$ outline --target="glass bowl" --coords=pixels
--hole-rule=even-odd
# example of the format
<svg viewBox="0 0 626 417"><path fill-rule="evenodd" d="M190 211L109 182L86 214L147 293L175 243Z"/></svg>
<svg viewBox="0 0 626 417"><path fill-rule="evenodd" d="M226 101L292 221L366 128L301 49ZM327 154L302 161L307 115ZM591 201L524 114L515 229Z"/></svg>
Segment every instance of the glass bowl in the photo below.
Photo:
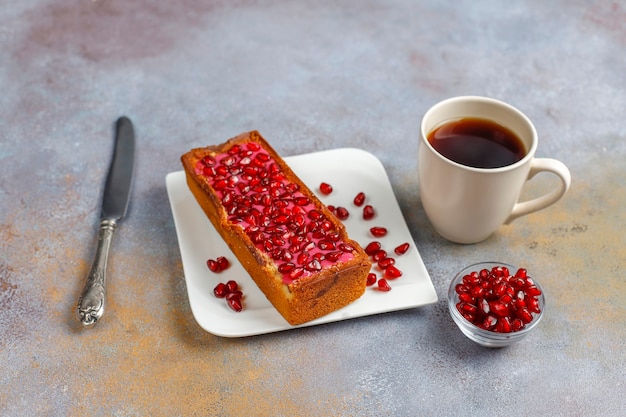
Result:
<svg viewBox="0 0 626 417"><path fill-rule="evenodd" d="M458 272L450 284L448 295L448 305L451 316L461 331L471 340L483 346L493 348L505 347L519 341L535 328L542 318L545 306L545 299L542 289L535 279L528 275L529 280L523 285L524 292L520 291L520 282L513 282L512 279L507 280L490 277L490 282L496 281L496 285L483 284L481 291L475 283L476 278L470 275L475 271L480 274L481 269L491 271L496 267L508 267L509 275L515 277L519 268L500 262L481 262L469 266ZM526 306L527 299L521 302L526 291L533 294L537 304L529 310L540 310L536 312L530 312L532 319L520 308ZM460 291L470 290L462 297L470 304L476 306L475 310L472 306L463 305L459 308L466 310L463 314L457 306L461 301L456 285L461 285ZM514 320L520 316L524 317L526 323L520 328L520 322ZM473 318L482 325L475 324L467 318ZM511 299L499 297L504 293L509 295ZM511 329L507 329L506 321L513 325ZM512 320L502 319L501 316L510 316ZM509 309L502 311L502 303ZM498 331L494 331L499 321L503 322L499 324ZM495 289L498 283L506 285Z"/></svg>

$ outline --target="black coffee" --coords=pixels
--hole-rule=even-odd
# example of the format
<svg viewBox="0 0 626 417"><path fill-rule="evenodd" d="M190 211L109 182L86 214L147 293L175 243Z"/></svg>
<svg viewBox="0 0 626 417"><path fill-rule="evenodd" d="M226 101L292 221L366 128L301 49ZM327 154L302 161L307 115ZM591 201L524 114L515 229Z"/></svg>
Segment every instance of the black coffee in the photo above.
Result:
<svg viewBox="0 0 626 417"><path fill-rule="evenodd" d="M522 159L527 152L521 139L508 128L489 120L478 118L464 118L444 123L429 133L428 140L435 150L447 158L460 164L477 168L496 168L510 165Z"/></svg>

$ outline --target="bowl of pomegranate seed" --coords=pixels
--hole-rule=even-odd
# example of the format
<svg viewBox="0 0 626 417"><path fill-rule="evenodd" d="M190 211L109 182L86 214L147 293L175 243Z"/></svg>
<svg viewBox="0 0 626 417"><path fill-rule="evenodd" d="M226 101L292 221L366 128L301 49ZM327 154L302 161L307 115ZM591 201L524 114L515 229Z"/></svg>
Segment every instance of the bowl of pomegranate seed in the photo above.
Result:
<svg viewBox="0 0 626 417"><path fill-rule="evenodd" d="M485 347L504 347L519 341L535 328L542 318L545 302L543 291L538 283L530 276L525 268L518 268L499 262L483 262L468 266L459 272L451 282L448 293L448 305L452 318L462 332L471 340Z"/></svg>

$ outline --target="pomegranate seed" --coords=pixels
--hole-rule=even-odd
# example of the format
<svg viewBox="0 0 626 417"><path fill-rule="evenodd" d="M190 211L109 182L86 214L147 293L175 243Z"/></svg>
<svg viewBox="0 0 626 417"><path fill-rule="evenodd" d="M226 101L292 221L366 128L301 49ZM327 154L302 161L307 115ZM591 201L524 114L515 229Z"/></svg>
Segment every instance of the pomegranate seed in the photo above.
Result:
<svg viewBox="0 0 626 417"><path fill-rule="evenodd" d="M286 274L287 278L293 280L295 280L302 276L304 273L304 268L298 267L296 267L290 272Z"/></svg>
<svg viewBox="0 0 626 417"><path fill-rule="evenodd" d="M381 243L377 241L372 241L366 246L364 250L366 253L367 254L371 256L379 250L381 249Z"/></svg>
<svg viewBox="0 0 626 417"><path fill-rule="evenodd" d="M478 307L481 312L486 315L490 313L491 311L491 309L489 303L486 299L479 299L477 305Z"/></svg>
<svg viewBox="0 0 626 417"><path fill-rule="evenodd" d="M370 230L371 234L376 237L382 237L386 236L388 232L386 228L384 227L372 227Z"/></svg>
<svg viewBox="0 0 626 417"><path fill-rule="evenodd" d="M514 332L523 329L525 326L523 322L519 319L517 318L515 318L511 320L511 330Z"/></svg>
<svg viewBox="0 0 626 417"><path fill-rule="evenodd" d="M217 258L216 261L220 270L222 270L222 271L226 269L230 266L230 263L227 258L221 256Z"/></svg>
<svg viewBox="0 0 626 417"><path fill-rule="evenodd" d="M472 303L476 302L475 301L475 298L471 295L468 293L463 293L459 294L459 300L463 302Z"/></svg>
<svg viewBox="0 0 626 417"><path fill-rule="evenodd" d="M349 212L346 208L342 207L337 207L335 211L336 216L341 220L346 220L349 216Z"/></svg>
<svg viewBox="0 0 626 417"><path fill-rule="evenodd" d="M305 266L305 269L309 271L320 271L322 268L321 264L318 260L314 259Z"/></svg>
<svg viewBox="0 0 626 417"><path fill-rule="evenodd" d="M320 240L317 245L319 249L324 250L331 250L335 249L335 243L329 240Z"/></svg>
<svg viewBox="0 0 626 417"><path fill-rule="evenodd" d="M517 318L518 318L525 324L526 324L530 323L533 319L532 313L526 308L524 307L517 310L516 314Z"/></svg>
<svg viewBox="0 0 626 417"><path fill-rule="evenodd" d="M480 327L486 330L490 330L495 326L498 321L497 318L492 315L487 315L479 326Z"/></svg>
<svg viewBox="0 0 626 417"><path fill-rule="evenodd" d="M457 306L459 310L470 314L475 315L478 311L478 309L476 305L468 303L458 303Z"/></svg>
<svg viewBox="0 0 626 417"><path fill-rule="evenodd" d="M537 287L533 285L528 287L527 287L525 291L527 295L534 297L541 295L541 290Z"/></svg>
<svg viewBox="0 0 626 417"><path fill-rule="evenodd" d="M355 248L351 245L345 242L341 242L338 247L341 251L346 252L354 252Z"/></svg>
<svg viewBox="0 0 626 417"><path fill-rule="evenodd" d="M405 242L395 248L394 251L397 255L401 255L407 252L410 246L408 242Z"/></svg>
<svg viewBox="0 0 626 417"><path fill-rule="evenodd" d="M228 287L229 292L233 292L238 290L238 284L237 282L233 280L229 280L226 284L227 289Z"/></svg>
<svg viewBox="0 0 626 417"><path fill-rule="evenodd" d="M458 283L460 284L456 284L455 289L455 291L459 294L465 293L469 293L469 287L464 284Z"/></svg>
<svg viewBox="0 0 626 417"><path fill-rule="evenodd" d="M227 303L230 308L236 312L240 312L243 310L243 306L242 301L240 297L232 297L227 300Z"/></svg>
<svg viewBox="0 0 626 417"><path fill-rule="evenodd" d="M386 279L382 278L378 280L378 290L387 292L391 290L391 286L389 284Z"/></svg>
<svg viewBox="0 0 626 417"><path fill-rule="evenodd" d="M527 276L527 271L521 267L513 276L506 266L497 266L489 270L485 269L465 275L460 283L455 286L455 290L459 298L457 309L462 316L479 327L495 332L506 333L519 331L534 319L533 314L538 314L542 311L538 300L541 292L532 279Z"/></svg>
<svg viewBox="0 0 626 417"><path fill-rule="evenodd" d="M237 290L227 293L225 298L228 300L232 298L237 298L241 299L243 296L243 295L242 291L238 290Z"/></svg>
<svg viewBox="0 0 626 417"><path fill-rule="evenodd" d="M298 264L303 265L309 262L309 256L307 252L302 252L300 253L299 253L296 259Z"/></svg>
<svg viewBox="0 0 626 417"><path fill-rule="evenodd" d="M257 151L261 149L261 145L258 143L254 142L250 142L246 144L247 148L248 149L252 151Z"/></svg>
<svg viewBox="0 0 626 417"><path fill-rule="evenodd" d="M388 257L383 259L378 262L378 265L381 269L385 269L395 264L395 259L393 258Z"/></svg>
<svg viewBox="0 0 626 417"><path fill-rule="evenodd" d="M363 218L364 220L368 220L372 219L375 215L375 211L374 208L370 205L366 205L363 209Z"/></svg>
<svg viewBox="0 0 626 417"><path fill-rule="evenodd" d="M334 251L326 254L326 259L330 260L328 261L336 262L341 256L343 252L339 251Z"/></svg>
<svg viewBox="0 0 626 417"><path fill-rule="evenodd" d="M505 317L509 315L509 309L506 304L503 303L499 301L494 301L490 303L489 304L490 310L500 317Z"/></svg>
<svg viewBox="0 0 626 417"><path fill-rule="evenodd" d="M214 165L215 163L216 162L214 157L210 155L208 155L203 157L202 161L205 165L210 166Z"/></svg>
<svg viewBox="0 0 626 417"><path fill-rule="evenodd" d="M540 313L540 308L538 299L536 298L529 297L526 301L526 305L528 309L531 313Z"/></svg>
<svg viewBox="0 0 626 417"><path fill-rule="evenodd" d="M386 258L387 257L387 253L385 250L381 249L377 251L372 255L372 259L376 262L378 262Z"/></svg>
<svg viewBox="0 0 626 417"><path fill-rule="evenodd" d="M507 316L503 317L501 317L497 322L494 330L497 332L503 333L507 333L511 332L512 329L511 324Z"/></svg>
<svg viewBox="0 0 626 417"><path fill-rule="evenodd" d="M355 197L353 201L355 206L359 207L362 206L364 202L366 197L364 193L363 192L359 192Z"/></svg>
<svg viewBox="0 0 626 417"><path fill-rule="evenodd" d="M304 206L309 204L310 202L309 198L302 196L300 197L298 197L294 198L294 203L298 206Z"/></svg>
<svg viewBox="0 0 626 417"><path fill-rule="evenodd" d="M214 289L214 295L218 298L224 298L229 291L225 283L219 283Z"/></svg>
<svg viewBox="0 0 626 417"><path fill-rule="evenodd" d="M316 221L322 219L323 217L322 213L317 210L314 209L314 210L309 211L307 215L308 215L309 219Z"/></svg>
<svg viewBox="0 0 626 417"><path fill-rule="evenodd" d="M369 273L367 277L366 285L369 286L373 285L377 281L377 277L375 273Z"/></svg>
<svg viewBox="0 0 626 417"><path fill-rule="evenodd" d="M319 188L321 193L325 195L332 193L333 189L333 188L330 184L323 182L322 181Z"/></svg>
<svg viewBox="0 0 626 417"><path fill-rule="evenodd" d="M210 259L208 260L207 261L207 265L208 267L211 271L216 273L220 271L219 265L217 261Z"/></svg>
<svg viewBox="0 0 626 417"><path fill-rule="evenodd" d="M396 267L392 265L390 265L385 269L384 276L389 279L394 279L399 278L403 274L401 270L400 270Z"/></svg>

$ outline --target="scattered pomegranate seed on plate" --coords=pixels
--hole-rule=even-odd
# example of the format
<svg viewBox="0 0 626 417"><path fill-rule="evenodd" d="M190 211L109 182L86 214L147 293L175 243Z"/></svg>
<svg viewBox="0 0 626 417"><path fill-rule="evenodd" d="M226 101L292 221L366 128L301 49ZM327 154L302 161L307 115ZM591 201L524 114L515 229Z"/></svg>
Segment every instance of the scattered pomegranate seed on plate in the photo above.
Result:
<svg viewBox="0 0 626 417"><path fill-rule="evenodd" d="M206 263L209 269L210 270L215 273L218 273L226 269L230 266L230 262L223 256L221 256L214 260L212 259L208 259Z"/></svg>
<svg viewBox="0 0 626 417"><path fill-rule="evenodd" d="M384 270L391 266L393 266L395 263L395 259L390 257L386 257L386 258L380 260L378 263L379 268L383 269Z"/></svg>
<svg viewBox="0 0 626 417"><path fill-rule="evenodd" d="M239 288L239 286L237 282L233 280L230 280L225 283L219 282L215 287L213 291L215 297L220 298L226 299L227 305L232 309L237 312L241 312L243 309L243 304L242 300L243 296L243 292Z"/></svg>
<svg viewBox="0 0 626 417"><path fill-rule="evenodd" d="M394 279L399 278L404 273L392 264L385 269L384 277L388 279Z"/></svg>
<svg viewBox="0 0 626 417"><path fill-rule="evenodd" d="M381 243L377 241L373 241L369 243L364 249L367 254L371 256L379 250L382 248Z"/></svg>
<svg viewBox="0 0 626 417"><path fill-rule="evenodd" d="M225 298L227 293L229 292L227 286L223 283L219 283L214 289L214 295L218 298Z"/></svg>
<svg viewBox="0 0 626 417"><path fill-rule="evenodd" d="M378 280L378 290L380 291L384 291L386 292L391 290L391 286L389 284L386 279L382 278Z"/></svg>
<svg viewBox="0 0 626 417"><path fill-rule="evenodd" d="M333 188L330 184L323 182L322 182L319 187L320 192L325 195L328 195L332 193L333 189Z"/></svg>
<svg viewBox="0 0 626 417"><path fill-rule="evenodd" d="M395 248L394 251L397 255L401 255L407 252L410 246L408 242L405 242Z"/></svg>
<svg viewBox="0 0 626 417"><path fill-rule="evenodd" d="M359 192L355 197L353 201L354 205L355 205L358 207L362 206L364 202L366 197L364 193L363 192Z"/></svg>
<svg viewBox="0 0 626 417"><path fill-rule="evenodd" d="M388 231L385 227L376 226L371 228L370 229L371 234L376 237L382 237L387 235Z"/></svg>
<svg viewBox="0 0 626 417"><path fill-rule="evenodd" d="M376 214L374 208L370 205L366 205L363 209L363 218L364 220L368 220L372 219L375 215Z"/></svg>

